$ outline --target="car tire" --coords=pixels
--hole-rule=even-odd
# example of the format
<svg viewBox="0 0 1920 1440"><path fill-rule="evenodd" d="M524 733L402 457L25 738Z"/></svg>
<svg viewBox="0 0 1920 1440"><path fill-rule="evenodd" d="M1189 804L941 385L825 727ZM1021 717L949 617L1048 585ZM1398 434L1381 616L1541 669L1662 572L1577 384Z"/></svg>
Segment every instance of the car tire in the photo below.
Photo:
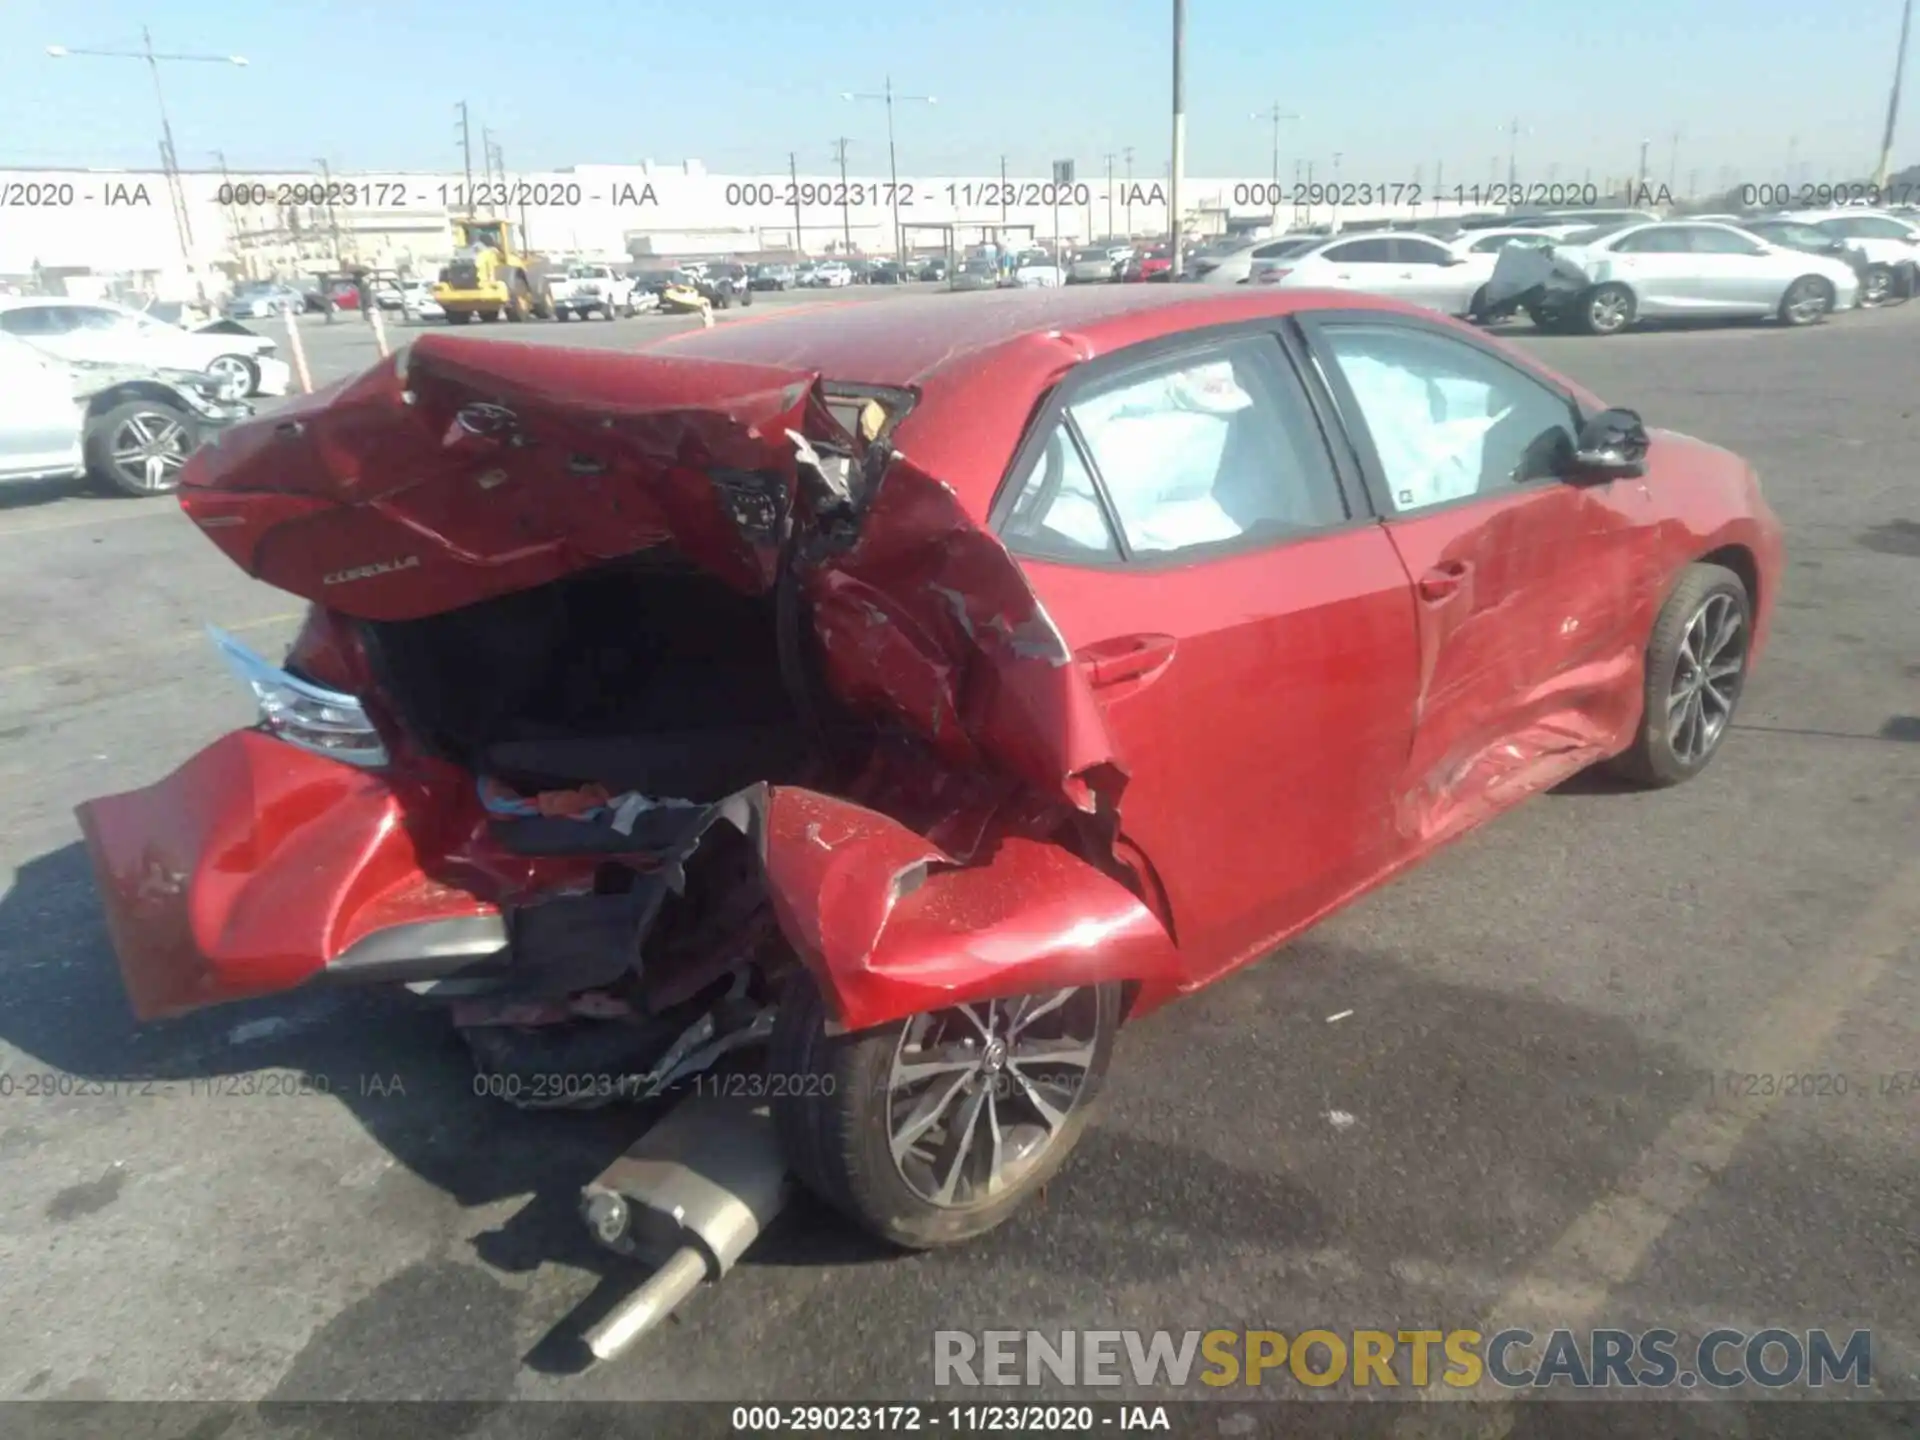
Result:
<svg viewBox="0 0 1920 1440"><path fill-rule="evenodd" d="M182 467L200 439L198 420L186 411L145 399L134 399L123 403L87 421L83 443L89 477L97 484L128 496L143 497L167 494L177 490ZM139 464L128 458L127 451L137 448L145 454ZM158 459L162 446L178 459Z"/></svg>
<svg viewBox="0 0 1920 1440"><path fill-rule="evenodd" d="M1637 309L1633 293L1623 284L1609 282L1592 288L1581 295L1576 307L1579 327L1587 335L1602 336L1621 333L1633 324Z"/></svg>
<svg viewBox="0 0 1920 1440"><path fill-rule="evenodd" d="M1861 277L1860 303L1863 307L1883 304L1891 297L1895 288L1895 276L1893 267L1880 263L1872 263L1867 266Z"/></svg>
<svg viewBox="0 0 1920 1440"><path fill-rule="evenodd" d="M1780 302L1777 318L1782 325L1797 328L1819 323L1833 311L1837 298L1834 286L1822 276L1808 275L1798 278L1788 287Z"/></svg>
<svg viewBox="0 0 1920 1440"><path fill-rule="evenodd" d="M740 298L740 302L743 307L750 307L753 302L753 295L750 288L741 292Z"/></svg>
<svg viewBox="0 0 1920 1440"><path fill-rule="evenodd" d="M1684 570L1656 619L1646 653L1642 718L1632 746L1608 764L1613 773L1643 786L1657 789L1678 784L1703 771L1726 738L1744 685L1752 639L1751 597L1739 576L1722 566L1698 563Z"/></svg>
<svg viewBox="0 0 1920 1440"><path fill-rule="evenodd" d="M1121 1019L1120 987L1114 983L1059 992L1063 1002L1036 1017L1032 1043L1053 1044L1052 1030L1062 1031L1053 1063L1062 1084L1045 1086L1040 1109L1014 1067L978 1072L944 1089L945 1103L921 1108L947 1085L943 1073L915 1091L897 1063L931 1036L952 1054L966 1049L957 1032L969 1030L958 1006L852 1034L828 1035L828 1009L816 983L805 972L796 975L780 1005L769 1053L769 1073L781 1077L772 1106L789 1167L807 1189L870 1233L904 1249L928 1249L963 1243L997 1227L1045 1185L1064 1163L1095 1109ZM896 1136L907 1122L945 1139L946 1121L971 1113L971 1120L951 1158L923 1155L917 1137L907 1139L896 1162ZM987 1056L978 1031L982 1012L998 1034L1034 996L971 1006L976 1054ZM1012 1151L1013 1174L998 1169ZM1069 1046L1080 1060L1064 1062Z"/></svg>
<svg viewBox="0 0 1920 1440"><path fill-rule="evenodd" d="M222 398L233 400L244 400L259 389L260 373L257 364L249 357L237 354L217 356L206 368L206 374L222 384Z"/></svg>

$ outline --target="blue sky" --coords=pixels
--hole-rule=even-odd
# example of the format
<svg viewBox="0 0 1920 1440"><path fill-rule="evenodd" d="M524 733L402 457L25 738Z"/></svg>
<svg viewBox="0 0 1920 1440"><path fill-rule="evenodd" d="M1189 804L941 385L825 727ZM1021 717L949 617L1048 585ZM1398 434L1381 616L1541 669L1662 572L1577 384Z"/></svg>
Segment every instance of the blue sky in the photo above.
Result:
<svg viewBox="0 0 1920 1440"><path fill-rule="evenodd" d="M885 174L883 107L842 102L840 91L876 89L890 69L899 91L937 96L938 104L899 107L901 172L990 175L1004 153L1014 174L1042 174L1053 157L1073 156L1088 178L1129 145L1138 177L1160 176L1169 152L1170 6L1165 0L977 0L973 3L598 3L541 6L498 0L18 0L1 10L9 43L0 52L0 165L153 165L159 124L149 79L133 61L47 58L44 46L131 47L147 23L160 50L246 54L250 67L165 66L168 102L182 164L210 167L217 148L235 170L311 167L323 155L338 169L458 169L453 104L463 99L499 139L510 169L697 157L717 172L782 173L794 148L803 172L828 170L835 136L848 135L853 173ZM1877 153L1899 16L1897 0L1609 0L1600 6L1491 0L1366 0L1283 6L1264 0L1188 0L1188 171L1202 175L1268 173L1272 130L1250 114L1277 101L1303 118L1283 127L1283 173L1311 158L1323 180L1339 152L1342 179L1401 183L1444 163L1447 183L1505 178L1509 121L1520 119L1519 174L1529 182L1627 175L1648 138L1652 177L1665 179L1678 129L1678 179L1783 179L1790 155L1806 180L1868 173ZM1920 123L1905 119L1896 135L1895 166L1920 159ZM1906 111L1920 103L1920 72L1909 77Z"/></svg>

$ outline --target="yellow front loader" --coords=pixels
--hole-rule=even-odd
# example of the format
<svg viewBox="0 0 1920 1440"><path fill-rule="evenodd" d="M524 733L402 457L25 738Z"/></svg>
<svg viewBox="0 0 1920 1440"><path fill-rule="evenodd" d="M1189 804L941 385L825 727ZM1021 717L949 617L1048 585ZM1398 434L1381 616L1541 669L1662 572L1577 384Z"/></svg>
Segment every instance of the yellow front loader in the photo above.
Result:
<svg viewBox="0 0 1920 1440"><path fill-rule="evenodd" d="M542 257L517 251L511 221L458 216L452 220L456 256L441 271L432 293L449 324L466 324L476 315L483 321L507 320L517 322L531 318L552 319L554 314Z"/></svg>

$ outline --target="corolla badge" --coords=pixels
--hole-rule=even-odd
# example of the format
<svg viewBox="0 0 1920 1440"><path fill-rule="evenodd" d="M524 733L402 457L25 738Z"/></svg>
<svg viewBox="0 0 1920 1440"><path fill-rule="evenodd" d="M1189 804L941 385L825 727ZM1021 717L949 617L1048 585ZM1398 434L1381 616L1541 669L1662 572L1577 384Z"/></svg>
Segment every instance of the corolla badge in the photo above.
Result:
<svg viewBox="0 0 1920 1440"><path fill-rule="evenodd" d="M419 555L410 555L389 560L380 561L328 573L322 577L322 586L334 586L384 575L419 567L421 562Z"/></svg>
<svg viewBox="0 0 1920 1440"><path fill-rule="evenodd" d="M481 436L498 436L508 434L518 429L519 420L515 412L504 406L483 402L473 402L461 407L455 418L459 427L470 434Z"/></svg>

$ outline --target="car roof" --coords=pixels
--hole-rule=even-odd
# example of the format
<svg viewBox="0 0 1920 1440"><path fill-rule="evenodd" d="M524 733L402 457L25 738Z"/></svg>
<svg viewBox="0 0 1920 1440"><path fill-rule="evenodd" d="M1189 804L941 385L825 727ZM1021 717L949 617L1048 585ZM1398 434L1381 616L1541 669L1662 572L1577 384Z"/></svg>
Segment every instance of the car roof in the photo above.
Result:
<svg viewBox="0 0 1920 1440"><path fill-rule="evenodd" d="M1000 291L956 303L945 295L910 295L879 301L824 301L714 328L681 332L654 343L681 355L808 369L840 382L917 387L954 368L975 368L1001 350L1012 350L1067 331L1085 360L1133 344L1207 326L1280 315L1334 304L1385 308L1412 314L1428 313L1362 295L1296 290L1243 291L1237 288L1092 286L1036 291Z"/></svg>

